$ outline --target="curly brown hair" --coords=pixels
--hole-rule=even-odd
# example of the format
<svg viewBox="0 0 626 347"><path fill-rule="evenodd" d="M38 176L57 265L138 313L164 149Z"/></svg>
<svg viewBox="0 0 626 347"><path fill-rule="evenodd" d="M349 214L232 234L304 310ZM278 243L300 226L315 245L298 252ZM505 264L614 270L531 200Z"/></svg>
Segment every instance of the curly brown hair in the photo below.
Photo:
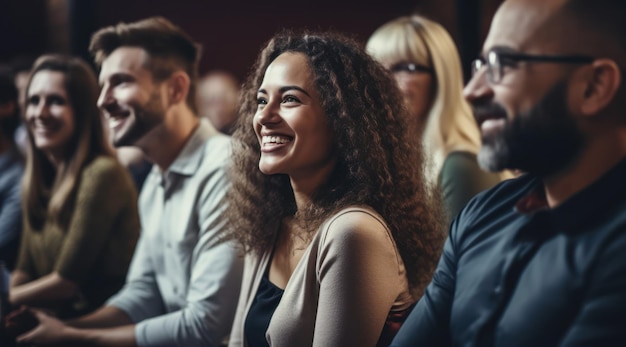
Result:
<svg viewBox="0 0 626 347"><path fill-rule="evenodd" d="M411 145L404 121L406 117L402 99L394 81L381 65L376 62L352 39L333 33L312 34L284 31L274 36L261 52L242 92L240 115L234 135L233 163L230 169L232 187L228 194L230 208L227 213L231 232L242 244L246 252L254 252L259 255L271 250L281 222L286 217L294 216L311 238L324 220L345 207L357 205L368 205L378 212L385 220L394 238L407 270L407 276L414 293L420 295L430 279L440 253L445 234L442 225L443 217L439 193L427 187L423 175L423 163L421 149ZM251 123L257 109L256 95L268 65L284 52L302 53L307 57L315 79L315 84L332 133L337 163L327 182L319 188L306 209L297 211L294 195L287 174L265 175L259 170L260 146Z"/></svg>

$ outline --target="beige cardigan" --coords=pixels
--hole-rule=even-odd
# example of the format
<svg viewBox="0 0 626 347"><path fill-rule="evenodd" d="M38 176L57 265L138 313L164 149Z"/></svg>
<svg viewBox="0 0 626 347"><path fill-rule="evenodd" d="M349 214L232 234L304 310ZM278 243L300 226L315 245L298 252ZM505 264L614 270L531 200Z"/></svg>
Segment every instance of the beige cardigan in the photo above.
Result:
<svg viewBox="0 0 626 347"><path fill-rule="evenodd" d="M280 302L270 322L266 336L270 346L298 347L313 346L375 346L380 336L385 320L390 312L402 311L415 302L410 293L404 265L389 230L380 216L370 208L351 207L341 211L323 223L309 245L290 278ZM248 256L245 263L242 287L229 345L230 347L247 346L244 335L244 326L247 314L254 299L262 277L270 259L270 251L261 257Z"/></svg>

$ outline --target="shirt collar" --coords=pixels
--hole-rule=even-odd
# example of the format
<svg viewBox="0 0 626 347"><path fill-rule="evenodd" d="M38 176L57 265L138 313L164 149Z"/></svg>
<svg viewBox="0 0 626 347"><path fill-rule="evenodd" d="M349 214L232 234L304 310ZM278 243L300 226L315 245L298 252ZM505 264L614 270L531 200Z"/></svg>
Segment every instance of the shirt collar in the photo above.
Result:
<svg viewBox="0 0 626 347"><path fill-rule="evenodd" d="M209 138L218 132L210 125L206 119L201 119L198 126L183 148L180 153L168 169L169 172L187 176L192 176L198 169L203 159L204 153L201 149Z"/></svg>
<svg viewBox="0 0 626 347"><path fill-rule="evenodd" d="M623 158L621 161L594 182L565 201L555 208L550 210L547 202L542 182L539 178L535 181L538 183L531 188L530 192L523 197L516 203L515 208L519 213L531 215L540 212L549 214L552 222L562 230L579 230L585 223L588 219L598 215L612 205L615 201L623 198L626 194L626 158Z"/></svg>

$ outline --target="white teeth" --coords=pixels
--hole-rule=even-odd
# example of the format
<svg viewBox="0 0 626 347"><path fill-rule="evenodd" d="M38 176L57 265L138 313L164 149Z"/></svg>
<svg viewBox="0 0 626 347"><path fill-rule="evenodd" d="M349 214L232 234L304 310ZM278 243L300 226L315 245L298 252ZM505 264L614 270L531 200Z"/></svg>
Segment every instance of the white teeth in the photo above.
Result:
<svg viewBox="0 0 626 347"><path fill-rule="evenodd" d="M280 136L263 136L262 139L262 143L265 144L269 143L282 144L292 141L288 137Z"/></svg>
<svg viewBox="0 0 626 347"><path fill-rule="evenodd" d="M109 126L110 128L114 128L123 122L123 119L111 118L110 118L109 122Z"/></svg>
<svg viewBox="0 0 626 347"><path fill-rule="evenodd" d="M47 132L54 131L54 126L51 124L45 124L41 122L35 122L33 129L34 132L44 133Z"/></svg>

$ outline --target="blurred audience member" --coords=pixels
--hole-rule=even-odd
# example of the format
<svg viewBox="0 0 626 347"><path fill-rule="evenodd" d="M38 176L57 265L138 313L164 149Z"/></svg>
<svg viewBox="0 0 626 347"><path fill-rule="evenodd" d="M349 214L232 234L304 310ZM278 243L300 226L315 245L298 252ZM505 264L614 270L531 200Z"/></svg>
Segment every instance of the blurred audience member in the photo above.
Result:
<svg viewBox="0 0 626 347"><path fill-rule="evenodd" d="M25 117L30 143L23 185L24 227L17 266L12 275L10 286L10 300L13 306L26 305L50 309L61 317L72 317L92 311L122 287L140 229L136 201L136 194L129 176L113 157L104 137L100 115L96 105L98 86L94 73L86 63L76 57L44 56L37 60L27 87Z"/></svg>
<svg viewBox="0 0 626 347"><path fill-rule="evenodd" d="M404 97L405 104L409 111L407 122L409 130L424 146L428 162L427 178L442 189L444 203L450 220L456 216L461 209L473 196L497 183L507 175L485 172L478 167L476 156L480 143L480 135L469 106L462 96L463 78L456 46L447 31L437 23L418 15L407 17L401 17L385 24L374 32L368 41L365 49L392 73Z"/></svg>
<svg viewBox="0 0 626 347"><path fill-rule="evenodd" d="M260 54L256 70L246 85L242 110L245 121L239 122L233 138L237 141L234 152L233 189L230 194L229 225L248 251L244 281L229 346L383 346L388 344L430 279L444 238L438 211L439 201L429 191L422 178L420 147L411 145L403 120L405 116L399 91L390 76L353 41L331 34L303 34L283 33L274 37Z"/></svg>
<svg viewBox="0 0 626 347"><path fill-rule="evenodd" d="M232 132L238 115L240 86L236 78L231 74L225 71L220 71L216 70L208 73L200 80L197 97L199 115L210 120L213 125L221 132L230 135Z"/></svg>
<svg viewBox="0 0 626 347"><path fill-rule="evenodd" d="M230 139L216 130L208 120L199 118L195 111L195 89L197 78L198 47L189 36L164 18L155 17L128 24L124 23L101 29L92 36L90 50L100 68L101 93L98 103L109 123L115 146L138 146L154 164L141 192L139 200L142 231L125 287L104 306L92 314L64 323L37 311L40 326L20 338L21 342L71 344L84 345L95 340L99 346L217 346L230 333L241 282L242 261L232 243L226 240L222 234L225 223L223 215L227 207L223 198L228 186L224 167L230 155Z"/></svg>
<svg viewBox="0 0 626 347"><path fill-rule="evenodd" d="M19 112L20 116L23 115L27 83L28 83L30 72L34 59L26 56L20 56L12 61L11 68L13 75L15 87L18 89L18 103L20 111ZM20 121L20 124L16 130L14 136L16 145L23 155L27 154L28 138L25 126Z"/></svg>
<svg viewBox="0 0 626 347"><path fill-rule="evenodd" d="M12 270L15 264L21 227L21 200L20 183L23 173L23 159L16 146L14 139L14 133L20 123L18 100L18 92L13 82L12 77L8 69L0 69L0 261L4 262L7 270Z"/></svg>

